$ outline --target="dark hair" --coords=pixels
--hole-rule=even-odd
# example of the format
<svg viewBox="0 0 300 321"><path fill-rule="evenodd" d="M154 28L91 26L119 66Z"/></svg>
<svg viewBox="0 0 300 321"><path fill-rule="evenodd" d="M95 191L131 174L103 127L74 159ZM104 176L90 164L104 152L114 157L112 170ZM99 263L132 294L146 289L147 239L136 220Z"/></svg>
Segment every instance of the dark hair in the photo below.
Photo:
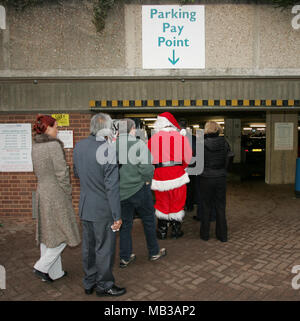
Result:
<svg viewBox="0 0 300 321"><path fill-rule="evenodd" d="M34 124L33 129L36 133L37 134L44 134L48 126L53 127L56 121L56 119L48 115L37 115L36 120Z"/></svg>

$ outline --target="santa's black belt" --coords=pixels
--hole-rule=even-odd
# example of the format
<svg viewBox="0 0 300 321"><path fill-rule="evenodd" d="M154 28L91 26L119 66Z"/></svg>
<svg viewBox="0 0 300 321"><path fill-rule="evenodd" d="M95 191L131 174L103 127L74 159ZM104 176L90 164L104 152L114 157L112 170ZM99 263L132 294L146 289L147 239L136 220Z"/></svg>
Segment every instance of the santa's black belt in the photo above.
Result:
<svg viewBox="0 0 300 321"><path fill-rule="evenodd" d="M171 162L166 162L155 164L155 168L165 167L178 166L182 166L182 163L181 162L169 161Z"/></svg>

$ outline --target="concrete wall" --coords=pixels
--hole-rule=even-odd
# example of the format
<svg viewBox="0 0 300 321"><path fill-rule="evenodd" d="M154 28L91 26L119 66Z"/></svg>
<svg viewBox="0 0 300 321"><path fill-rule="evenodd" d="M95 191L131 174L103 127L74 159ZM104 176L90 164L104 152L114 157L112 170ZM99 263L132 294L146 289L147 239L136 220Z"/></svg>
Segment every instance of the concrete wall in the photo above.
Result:
<svg viewBox="0 0 300 321"><path fill-rule="evenodd" d="M88 1L75 1L64 2L60 5L55 4L31 8L22 12L7 10L7 30L0 30L0 77L23 76L52 76L56 77L65 76L110 76L122 77L127 76L204 76L291 75L300 75L300 30L294 30L291 25L293 15L290 10L282 11L269 5L241 4L236 4L213 1L205 5L206 52L206 68L202 70L142 70L142 40L141 35L142 21L140 0L131 4L120 4L109 13L104 32L97 33L92 22L92 3ZM178 4L178 1L165 1L156 2L160 4ZM152 1L144 1L142 3L148 4Z"/></svg>
<svg viewBox="0 0 300 321"><path fill-rule="evenodd" d="M91 2L85 1L70 1L61 3L63 5L51 4L31 8L21 12L16 12L13 8L7 12L7 30L1 32L7 37L6 43L2 43L2 68L10 73L26 75L33 74L47 75L51 74L59 76L62 71L72 74L77 69L77 75L81 74L81 70L88 70L87 74L93 73L93 70L113 69L115 68L122 69L124 65L124 20L123 7L119 6L110 13L105 32L100 34L96 32L95 27L92 22L93 15Z"/></svg>
<svg viewBox="0 0 300 321"><path fill-rule="evenodd" d="M36 110L45 111L69 111L73 110L84 111L89 109L89 100L124 100L171 99L269 99L273 100L278 99L288 100L286 99L300 100L300 79L187 79L177 78L171 79L118 79L114 80L110 79L76 79L39 79L35 85L34 79L20 79L0 80L0 112L12 112ZM220 107L214 106L215 110ZM248 107L253 110L255 107Z"/></svg>

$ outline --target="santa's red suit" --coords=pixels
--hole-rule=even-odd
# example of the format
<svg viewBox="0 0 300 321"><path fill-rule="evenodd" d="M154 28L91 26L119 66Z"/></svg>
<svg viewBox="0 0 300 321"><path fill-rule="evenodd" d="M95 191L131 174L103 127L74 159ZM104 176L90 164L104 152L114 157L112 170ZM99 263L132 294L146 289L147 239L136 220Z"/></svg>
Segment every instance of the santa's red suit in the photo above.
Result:
<svg viewBox="0 0 300 321"><path fill-rule="evenodd" d="M155 213L158 219L158 238L166 238L167 229L166 221L170 221L173 227L172 236L179 237L184 233L180 230L181 226L180 223L185 215L184 208L186 200L186 185L189 181L189 177L185 170L191 160L192 152L188 139L185 135L185 130L181 129L173 115L167 111L158 116L154 125L156 132L148 141L148 147L151 152L155 169L151 187L155 192L156 203L155 204ZM159 233L164 230L166 233Z"/></svg>

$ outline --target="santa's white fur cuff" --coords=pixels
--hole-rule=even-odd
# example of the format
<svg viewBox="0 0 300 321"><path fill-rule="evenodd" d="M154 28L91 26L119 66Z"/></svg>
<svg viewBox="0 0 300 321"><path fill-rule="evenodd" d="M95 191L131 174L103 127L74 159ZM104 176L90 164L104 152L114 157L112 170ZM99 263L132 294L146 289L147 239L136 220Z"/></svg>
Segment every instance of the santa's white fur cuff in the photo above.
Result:
<svg viewBox="0 0 300 321"><path fill-rule="evenodd" d="M183 219L185 215L185 211L183 210L180 211L176 213L172 213L166 214L156 209L155 212L155 214L158 219L167 220L173 220L177 221L182 222Z"/></svg>
<svg viewBox="0 0 300 321"><path fill-rule="evenodd" d="M153 190L164 191L168 191L173 189L178 188L190 182L190 181L189 177L187 173L184 173L182 176L171 180L167 180L161 181L153 179L152 178L152 182L151 189Z"/></svg>

